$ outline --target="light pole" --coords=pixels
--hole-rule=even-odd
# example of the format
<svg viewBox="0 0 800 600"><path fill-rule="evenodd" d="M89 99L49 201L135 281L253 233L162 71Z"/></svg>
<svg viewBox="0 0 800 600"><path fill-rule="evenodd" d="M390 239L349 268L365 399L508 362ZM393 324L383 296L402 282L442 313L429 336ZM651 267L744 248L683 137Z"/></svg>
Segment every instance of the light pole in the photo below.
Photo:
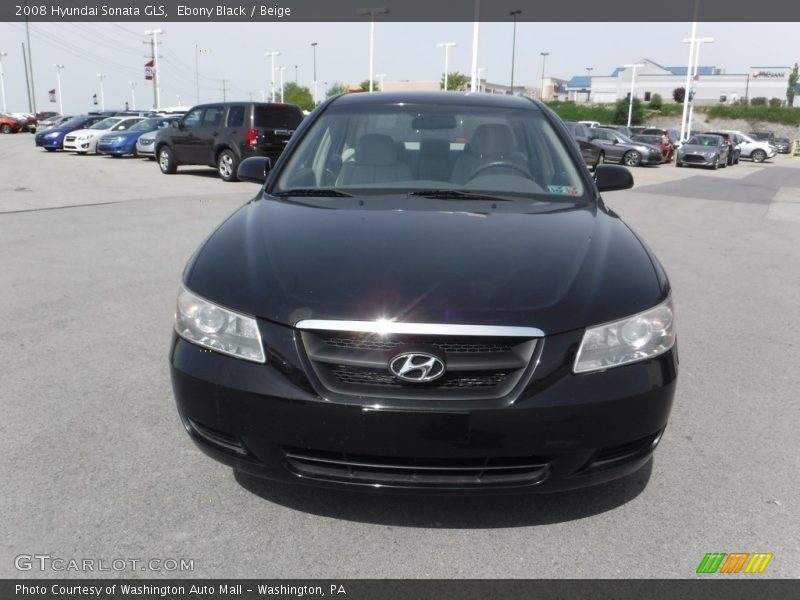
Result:
<svg viewBox="0 0 800 600"><path fill-rule="evenodd" d="M381 74L376 74L376 78L378 78L379 82L379 91L384 91L384 79L386 75L385 73L379 73Z"/></svg>
<svg viewBox="0 0 800 600"><path fill-rule="evenodd" d="M132 98L131 108L132 110L136 110L136 105L135 88L137 84L137 83L133 81L129 81L128 83L129 83L131 90L131 100Z"/></svg>
<svg viewBox="0 0 800 600"><path fill-rule="evenodd" d="M280 99L281 103L284 103L284 73L287 67L283 66L279 66L280 82Z"/></svg>
<svg viewBox="0 0 800 600"><path fill-rule="evenodd" d="M275 101L275 80L274 75L275 70L274 61L275 57L280 55L281 53L277 51L273 51L269 52L265 52L264 55L270 58L270 79L271 101L273 104Z"/></svg>
<svg viewBox="0 0 800 600"><path fill-rule="evenodd" d="M200 96L199 73L199 54L206 54L212 51L209 49L199 48L198 44L194 44L195 53L195 72L196 94L196 101L199 105L200 101Z"/></svg>
<svg viewBox="0 0 800 600"><path fill-rule="evenodd" d="M591 72L595 69L592 67L586 67L587 75L589 78L589 86L588 84L589 89L587 89L587 96L586 101L588 102L590 101L591 87Z"/></svg>
<svg viewBox="0 0 800 600"><path fill-rule="evenodd" d="M517 19L518 15L520 15L522 11L520 10L516 10L508 12L513 18L512 52L511 65L510 95L514 95L514 82L515 60L516 33Z"/></svg>
<svg viewBox="0 0 800 600"><path fill-rule="evenodd" d="M385 14L389 13L389 9L385 7L378 7L376 8L368 8L357 9L356 13L361 16L370 16L370 40L369 63L369 92L373 92L374 62L374 24L376 15Z"/></svg>
<svg viewBox="0 0 800 600"><path fill-rule="evenodd" d="M151 45L153 66L152 71L153 75L154 97L156 111L160 109L160 74L158 66L158 43L157 36L166 32L160 29L155 29L151 30L145 30L145 35L151 36Z"/></svg>
<svg viewBox="0 0 800 600"><path fill-rule="evenodd" d="M103 82L106 77L106 75L98 73L97 77L99 81L100 95L100 103L101 111L105 111L104 104L104 87Z"/></svg>
<svg viewBox="0 0 800 600"><path fill-rule="evenodd" d="M59 114L63 114L63 105L62 92L60 72L66 67L62 64L57 63L53 65L55 67L57 76L57 92L59 104ZM5 101L4 103L4 110L5 108Z"/></svg>
<svg viewBox="0 0 800 600"><path fill-rule="evenodd" d="M2 106L3 112L7 111L5 91L4 80L3 62L3 58L7 56L7 52L0 52L0 95L2 98Z"/></svg>
<svg viewBox="0 0 800 600"><path fill-rule="evenodd" d="M692 71L691 91L687 89L685 93L689 98L689 107L686 128L686 133L687 139L691 134L691 127L693 116L693 99L695 95L694 89L695 83L694 83L698 78L699 52L702 43L712 43L716 40L710 36L705 38L699 38L695 39L695 48L694 65Z"/></svg>
<svg viewBox="0 0 800 600"><path fill-rule="evenodd" d="M477 90L478 92L482 92L486 89L480 83L482 79L481 73L487 70L487 68L485 67L479 67L477 70Z"/></svg>
<svg viewBox="0 0 800 600"><path fill-rule="evenodd" d="M640 67L644 67L644 64L640 63L633 64L628 64L622 65L626 68L632 68L631 87L629 98L629 106L627 122L627 126L630 127L632 118L632 111L634 95L635 83L636 69Z"/></svg>
<svg viewBox="0 0 800 600"><path fill-rule="evenodd" d="M473 26L472 49L471 72L471 80L470 91L473 92L479 91L480 85L479 79L478 60L479 32L480 6L480 0L474 0L474 17Z"/></svg>
<svg viewBox="0 0 800 600"><path fill-rule="evenodd" d="M313 82L314 88L313 99L315 107L318 103L318 87L316 71L316 51L318 43L316 42L311 43L313 51Z"/></svg>
<svg viewBox="0 0 800 600"><path fill-rule="evenodd" d="M437 48L444 48L445 52L444 73L444 91L448 91L448 79L449 49L458 45L454 42L443 42L435 44Z"/></svg>
<svg viewBox="0 0 800 600"><path fill-rule="evenodd" d="M539 52L542 57L542 64L541 87L541 100L544 101L545 99L545 92L544 88L545 72L546 59L548 55L549 57L549 52Z"/></svg>

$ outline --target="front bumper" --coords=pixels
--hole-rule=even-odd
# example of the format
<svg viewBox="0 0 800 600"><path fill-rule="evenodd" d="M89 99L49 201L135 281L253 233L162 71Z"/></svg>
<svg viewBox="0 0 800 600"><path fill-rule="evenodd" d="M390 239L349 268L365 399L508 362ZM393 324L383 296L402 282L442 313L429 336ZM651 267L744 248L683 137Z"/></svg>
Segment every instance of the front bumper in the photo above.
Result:
<svg viewBox="0 0 800 600"><path fill-rule="evenodd" d="M253 363L210 352L174 336L170 354L172 384L180 417L191 438L206 454L238 470L274 480L343 488L418 493L492 493L549 492L589 486L622 477L642 467L649 459L666 426L676 386L677 372L677 347L657 358L585 376L572 374L571 367L582 331L545 337L520 390L514 397L488 401L444 401L425 408L380 399L353 397L344 402L330 394L318 393L305 372L301 337L289 328L259 321L268 357L266 365Z"/></svg>
<svg viewBox="0 0 800 600"><path fill-rule="evenodd" d="M136 151L138 155L143 156L155 156L155 140L153 140L148 143L143 143L140 141L137 142L136 147Z"/></svg>
<svg viewBox="0 0 800 600"><path fill-rule="evenodd" d="M709 157L699 154L684 154L677 157L676 161L685 165L696 166L713 166L715 163L715 157Z"/></svg>
<svg viewBox="0 0 800 600"><path fill-rule="evenodd" d="M38 147L61 149L63 146L63 142L64 136L59 136L51 138L46 137L44 134L37 134L35 138L35 146Z"/></svg>
<svg viewBox="0 0 800 600"><path fill-rule="evenodd" d="M96 143L96 150L98 154L105 154L121 156L123 155L134 154L136 145L135 142L122 141L122 142L115 141L111 142L106 142L101 139Z"/></svg>
<svg viewBox="0 0 800 600"><path fill-rule="evenodd" d="M84 152L95 152L96 146L96 139L92 138L78 138L70 139L69 135L64 138L63 149L67 151Z"/></svg>

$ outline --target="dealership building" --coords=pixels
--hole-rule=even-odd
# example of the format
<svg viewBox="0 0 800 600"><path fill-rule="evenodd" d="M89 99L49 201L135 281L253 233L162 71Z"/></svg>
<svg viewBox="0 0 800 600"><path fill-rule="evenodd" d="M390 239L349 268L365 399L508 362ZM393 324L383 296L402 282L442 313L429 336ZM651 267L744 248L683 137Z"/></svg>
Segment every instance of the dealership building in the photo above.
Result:
<svg viewBox="0 0 800 600"><path fill-rule="evenodd" d="M728 104L747 98L764 97L768 99L775 98L785 101L792 66L754 66L742 73L727 73L722 69L711 66L699 66L692 88L695 93L694 102L700 104ZM574 76L566 84L566 99L578 102L611 103L627 97L631 90L633 67L618 67L608 76L588 75ZM687 67L666 67L644 58L635 69L634 96L648 102L654 94L659 94L664 102L673 102L673 89L686 86ZM795 107L800 100L795 98Z"/></svg>

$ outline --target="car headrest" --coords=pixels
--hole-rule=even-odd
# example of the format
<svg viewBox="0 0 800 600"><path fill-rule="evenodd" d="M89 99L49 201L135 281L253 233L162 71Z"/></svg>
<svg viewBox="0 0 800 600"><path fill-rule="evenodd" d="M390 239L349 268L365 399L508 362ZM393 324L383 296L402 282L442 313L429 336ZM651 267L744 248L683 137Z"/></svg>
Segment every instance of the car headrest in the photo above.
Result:
<svg viewBox="0 0 800 600"><path fill-rule="evenodd" d="M435 138L424 138L420 140L420 153L428 155L450 155L450 143L447 139Z"/></svg>
<svg viewBox="0 0 800 600"><path fill-rule="evenodd" d="M492 156L507 155L512 153L514 149L514 140L513 135L509 127L503 124L484 124L477 127L470 141L470 149L473 154L481 156Z"/></svg>
<svg viewBox="0 0 800 600"><path fill-rule="evenodd" d="M357 164L376 166L384 166L396 164L398 151L393 139L389 136L384 134L365 134L359 140L356 146L354 158Z"/></svg>

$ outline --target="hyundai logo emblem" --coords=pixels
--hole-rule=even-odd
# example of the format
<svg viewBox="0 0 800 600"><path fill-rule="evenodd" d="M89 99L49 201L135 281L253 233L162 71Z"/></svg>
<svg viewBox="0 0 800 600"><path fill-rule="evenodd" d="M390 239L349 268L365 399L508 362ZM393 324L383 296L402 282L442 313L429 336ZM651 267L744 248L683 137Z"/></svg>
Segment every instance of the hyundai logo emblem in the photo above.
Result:
<svg viewBox="0 0 800 600"><path fill-rule="evenodd" d="M443 360L431 354L420 352L408 352L397 355L389 361L389 369L394 376L404 381L419 383L434 381L443 375L445 371L445 366Z"/></svg>

